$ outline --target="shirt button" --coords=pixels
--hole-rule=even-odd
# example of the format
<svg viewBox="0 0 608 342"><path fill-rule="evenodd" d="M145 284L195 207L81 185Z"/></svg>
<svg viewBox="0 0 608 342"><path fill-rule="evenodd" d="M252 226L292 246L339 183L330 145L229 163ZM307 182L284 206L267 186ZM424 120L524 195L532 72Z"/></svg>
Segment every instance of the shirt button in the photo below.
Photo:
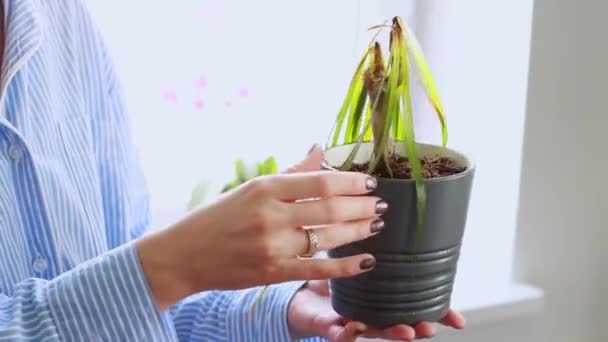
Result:
<svg viewBox="0 0 608 342"><path fill-rule="evenodd" d="M21 147L17 145L11 145L9 148L8 153L11 158L15 160L19 160L21 157L23 153L23 151Z"/></svg>
<svg viewBox="0 0 608 342"><path fill-rule="evenodd" d="M46 259L40 256L36 258L33 264L33 266L34 270L38 273L41 273L45 271L48 267L48 263Z"/></svg>

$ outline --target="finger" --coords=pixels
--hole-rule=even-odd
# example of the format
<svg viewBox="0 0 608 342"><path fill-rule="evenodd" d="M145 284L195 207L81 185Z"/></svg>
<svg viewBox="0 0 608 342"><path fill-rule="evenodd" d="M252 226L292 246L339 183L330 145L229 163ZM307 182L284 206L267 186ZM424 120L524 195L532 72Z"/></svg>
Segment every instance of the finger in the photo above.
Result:
<svg viewBox="0 0 608 342"><path fill-rule="evenodd" d="M369 196L338 196L333 198L303 201L288 204L287 209L287 215L290 223L295 226L312 226L336 224L353 221L371 219L383 214L388 210L388 204L377 197Z"/></svg>
<svg viewBox="0 0 608 342"><path fill-rule="evenodd" d="M319 241L318 250L328 250L350 243L368 238L381 232L384 228L384 221L378 217L372 220L361 220L348 223L326 226L319 228L307 228L316 234ZM291 235L287 241L293 241L294 247L294 255L303 255L309 252L310 242L306 230L299 228L289 232Z"/></svg>
<svg viewBox="0 0 608 342"><path fill-rule="evenodd" d="M281 269L279 278L279 282L295 280L323 280L339 278L350 277L372 270L376 266L376 261L372 255L366 254L362 254L348 257L320 259L313 258L301 259L284 259L280 266Z"/></svg>
<svg viewBox="0 0 608 342"><path fill-rule="evenodd" d="M397 325L384 329L368 328L363 336L369 338L379 338L391 340L407 341L411 341L415 339L416 335L415 329L407 325Z"/></svg>
<svg viewBox="0 0 608 342"><path fill-rule="evenodd" d="M357 322L349 322L345 327L337 326L331 326L330 331L329 337L331 342L354 342L360 336L364 333L367 328L363 323Z"/></svg>
<svg viewBox="0 0 608 342"><path fill-rule="evenodd" d="M416 338L433 338L436 333L436 329L434 325L429 322L421 322L417 324L414 328L416 332Z"/></svg>
<svg viewBox="0 0 608 342"><path fill-rule="evenodd" d="M446 316L440 321L441 324L457 329L463 329L466 323L464 317L459 313L455 311L451 310L450 310Z"/></svg>
<svg viewBox="0 0 608 342"><path fill-rule="evenodd" d="M271 177L271 184L274 195L279 199L286 201L291 201L315 198L326 198L344 195L360 195L368 193L377 187L377 182L375 178L362 173L352 172L322 171L311 171L302 173L282 174Z"/></svg>
<svg viewBox="0 0 608 342"><path fill-rule="evenodd" d="M308 154L304 160L297 164L291 167L284 171L284 173L291 173L304 172L315 171L320 170L320 166L324 156L323 152L321 148L318 144L315 144L310 150Z"/></svg>

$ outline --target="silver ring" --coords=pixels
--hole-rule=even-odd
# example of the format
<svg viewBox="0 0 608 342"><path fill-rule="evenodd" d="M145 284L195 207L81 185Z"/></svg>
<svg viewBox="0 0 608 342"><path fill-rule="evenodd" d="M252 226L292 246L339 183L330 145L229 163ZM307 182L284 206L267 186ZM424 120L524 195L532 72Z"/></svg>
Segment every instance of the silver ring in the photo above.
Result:
<svg viewBox="0 0 608 342"><path fill-rule="evenodd" d="M304 255L300 256L303 257L308 258L312 257L318 252L319 246L319 240L318 236L314 231L313 229L305 229L306 232L308 237L309 243L309 247L308 252Z"/></svg>

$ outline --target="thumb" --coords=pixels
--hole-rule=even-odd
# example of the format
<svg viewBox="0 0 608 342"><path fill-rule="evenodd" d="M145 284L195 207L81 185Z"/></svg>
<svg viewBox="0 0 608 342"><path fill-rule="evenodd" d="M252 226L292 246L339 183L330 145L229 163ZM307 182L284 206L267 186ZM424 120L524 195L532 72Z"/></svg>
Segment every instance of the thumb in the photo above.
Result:
<svg viewBox="0 0 608 342"><path fill-rule="evenodd" d="M300 172L319 171L321 163L324 157L324 154L321 148L318 144L315 144L310 150L308 154L304 160L293 166L287 169L284 173L295 173Z"/></svg>

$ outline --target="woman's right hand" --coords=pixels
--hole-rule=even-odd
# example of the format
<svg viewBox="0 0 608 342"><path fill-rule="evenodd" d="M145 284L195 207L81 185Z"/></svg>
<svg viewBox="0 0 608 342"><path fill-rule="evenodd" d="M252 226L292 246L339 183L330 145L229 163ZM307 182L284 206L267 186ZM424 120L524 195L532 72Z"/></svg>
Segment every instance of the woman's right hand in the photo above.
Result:
<svg viewBox="0 0 608 342"><path fill-rule="evenodd" d="M192 212L185 218L169 228L150 235L138 242L138 251L153 292L160 307L165 309L186 296L202 291L214 289L237 289L296 280L328 279L352 276L372 269L375 264L374 256L366 254L338 259L298 258L309 251L309 238L303 227L313 227L319 239L319 250L325 250L366 238L380 231L384 223L378 218L387 208L386 203L379 198L367 194L377 186L376 180L364 174L349 172L314 171L267 176L256 178L223 195L213 203Z"/></svg>

